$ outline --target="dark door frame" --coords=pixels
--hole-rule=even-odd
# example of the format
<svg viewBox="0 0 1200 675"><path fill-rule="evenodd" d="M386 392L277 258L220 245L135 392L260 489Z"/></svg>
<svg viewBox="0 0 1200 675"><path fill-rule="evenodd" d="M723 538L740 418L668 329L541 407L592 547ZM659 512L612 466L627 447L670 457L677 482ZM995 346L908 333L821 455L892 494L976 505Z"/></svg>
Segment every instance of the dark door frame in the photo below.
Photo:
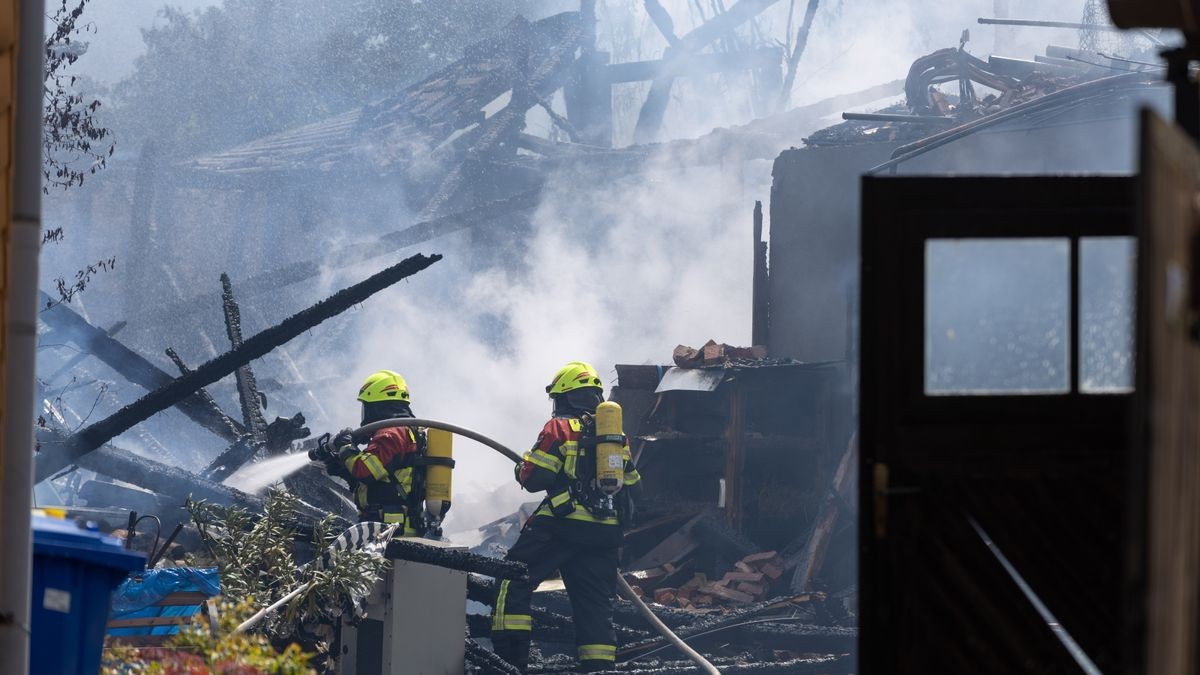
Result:
<svg viewBox="0 0 1200 675"><path fill-rule="evenodd" d="M1079 393L1079 239L1133 235L1134 179L1123 177L868 177L863 179L860 365L860 656L862 673L912 672L933 667L939 672L1080 672L1076 662L981 536L984 531L1087 654L1106 672L1116 672L1121 656L1121 553L1127 444L1133 396ZM1065 238L1071 241L1070 393L1053 395L925 396L925 241L963 238Z"/></svg>

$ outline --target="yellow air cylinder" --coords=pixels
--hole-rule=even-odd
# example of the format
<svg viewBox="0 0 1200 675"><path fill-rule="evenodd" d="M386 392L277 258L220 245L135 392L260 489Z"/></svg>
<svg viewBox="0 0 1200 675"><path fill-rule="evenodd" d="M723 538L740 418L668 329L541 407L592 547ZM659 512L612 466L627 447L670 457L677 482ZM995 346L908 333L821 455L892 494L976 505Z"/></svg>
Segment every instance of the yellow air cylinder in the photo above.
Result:
<svg viewBox="0 0 1200 675"><path fill-rule="evenodd" d="M610 496L616 494L624 484L624 459L622 453L624 442L622 419L622 410L619 404L612 402L601 402L595 411L595 425L597 441L596 450L596 480L598 489L603 493Z"/></svg>
<svg viewBox="0 0 1200 675"><path fill-rule="evenodd" d="M452 491L452 466L432 464L426 468L425 489L426 509L435 520L439 521L444 518L450 507ZM426 454L430 458L441 458L453 460L453 433L438 429L428 429Z"/></svg>

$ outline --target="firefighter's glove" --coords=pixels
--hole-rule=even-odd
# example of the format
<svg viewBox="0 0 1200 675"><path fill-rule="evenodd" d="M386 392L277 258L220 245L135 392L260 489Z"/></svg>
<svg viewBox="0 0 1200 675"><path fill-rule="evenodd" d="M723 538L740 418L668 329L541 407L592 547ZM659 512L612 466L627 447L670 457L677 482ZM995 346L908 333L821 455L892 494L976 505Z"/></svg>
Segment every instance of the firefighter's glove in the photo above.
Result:
<svg viewBox="0 0 1200 675"><path fill-rule="evenodd" d="M334 438L331 446L340 454L346 446L355 447L355 440L350 429L347 428L340 431Z"/></svg>

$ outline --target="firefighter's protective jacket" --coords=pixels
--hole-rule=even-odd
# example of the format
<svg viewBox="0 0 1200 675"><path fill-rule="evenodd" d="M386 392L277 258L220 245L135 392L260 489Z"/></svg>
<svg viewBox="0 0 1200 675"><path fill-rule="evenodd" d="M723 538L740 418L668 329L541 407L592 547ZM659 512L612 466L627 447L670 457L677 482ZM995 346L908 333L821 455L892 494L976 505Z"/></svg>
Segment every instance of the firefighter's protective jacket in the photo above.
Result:
<svg viewBox="0 0 1200 675"><path fill-rule="evenodd" d="M381 518L385 523L404 522L406 507L418 502L422 495L414 494L414 462L421 455L422 449L418 434L408 427L395 427L378 430L362 450L350 444L339 450L338 459L345 472L343 476L352 480L355 501L362 517ZM405 532L411 532L415 523L406 523Z"/></svg>
<svg viewBox="0 0 1200 675"><path fill-rule="evenodd" d="M517 467L517 479L523 487L531 492L547 491L547 496L534 516L547 516L569 520L618 526L620 520L615 516L599 517L588 510L571 491L572 485L587 468L582 463L595 461L592 450L581 446L582 422L578 417L554 417L545 424L533 448L524 455L522 463ZM624 464L624 485L622 492L635 489L641 479L633 463L627 442L622 449Z"/></svg>

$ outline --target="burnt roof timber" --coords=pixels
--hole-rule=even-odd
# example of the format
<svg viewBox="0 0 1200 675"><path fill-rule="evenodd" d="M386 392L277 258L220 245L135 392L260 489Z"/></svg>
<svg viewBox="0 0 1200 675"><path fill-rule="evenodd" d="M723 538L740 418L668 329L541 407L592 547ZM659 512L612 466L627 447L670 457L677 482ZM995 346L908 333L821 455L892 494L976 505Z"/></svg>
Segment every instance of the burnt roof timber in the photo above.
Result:
<svg viewBox="0 0 1200 675"><path fill-rule="evenodd" d="M151 391L165 386L174 380L171 376L137 353L89 322L63 303L57 303L41 312L39 316L42 321L65 336L84 350L97 358L131 382ZM174 404L185 415L207 430L229 442L237 440L240 435L237 425L229 426L229 419L219 408L213 409L200 395L192 394ZM43 305L53 302L44 291L41 295Z"/></svg>
<svg viewBox="0 0 1200 675"><path fill-rule="evenodd" d="M40 452L36 459L35 481L41 482L135 425L193 395L194 391L228 375L249 361L264 356L276 347L289 341L298 335L364 301L376 293L427 268L441 259L440 255L425 256L417 254L358 283L344 289L246 340L242 345L199 366L188 375L173 380L105 418L86 427L71 436L53 452Z"/></svg>
<svg viewBox="0 0 1200 675"><path fill-rule="evenodd" d="M654 141L661 127L676 73L672 72L683 66L689 58L714 41L774 5L779 0L740 0L735 5L683 36L677 45L668 48L664 60L670 64L653 82L651 89L641 110L635 131L635 140L640 143Z"/></svg>

